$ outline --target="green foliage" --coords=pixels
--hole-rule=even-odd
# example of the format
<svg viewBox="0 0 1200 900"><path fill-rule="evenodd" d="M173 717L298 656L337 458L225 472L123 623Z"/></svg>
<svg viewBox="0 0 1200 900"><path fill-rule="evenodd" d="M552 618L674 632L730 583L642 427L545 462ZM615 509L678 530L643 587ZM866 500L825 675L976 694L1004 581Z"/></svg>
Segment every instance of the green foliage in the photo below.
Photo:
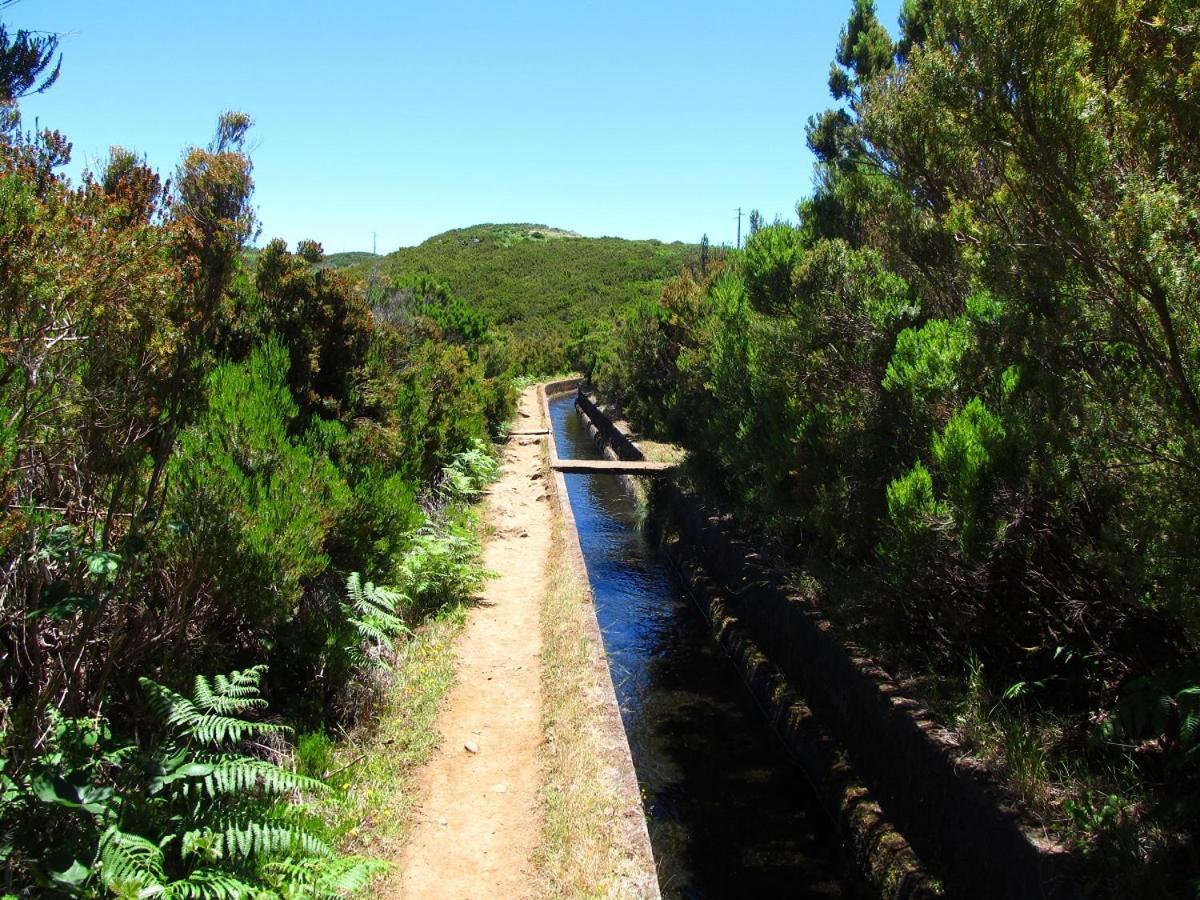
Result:
<svg viewBox="0 0 1200 900"><path fill-rule="evenodd" d="M450 503L476 499L485 486L495 480L499 471L499 461L494 453L480 441L476 441L472 447L457 454L443 469L443 479L440 489Z"/></svg>
<svg viewBox="0 0 1200 900"><path fill-rule="evenodd" d="M158 737L152 742L113 748L109 731L93 721L63 720L58 729L60 751L39 760L46 773L33 776L27 786L11 780L3 801L8 814L30 804L50 809L51 826L72 837L42 864L33 856L45 835L20 831L12 835L18 858L26 854L42 885L72 896L128 896L227 897L297 895L314 888L331 897L365 883L378 864L336 854L324 838L321 824L305 809L303 797L326 793L324 782L294 772L277 763L245 753L244 747L287 732L283 726L244 718L267 704L259 694L262 666L213 678L197 677L191 698L149 679L141 680L156 718Z"/></svg>
<svg viewBox="0 0 1200 900"><path fill-rule="evenodd" d="M204 572L214 601L234 604L230 612L244 617L251 628L270 629L292 612L300 601L304 582L323 572L330 562L324 550L330 526L352 500L344 479L327 455L312 450L289 433L299 409L287 385L288 355L274 338L240 364L224 363L209 378L207 413L182 438L171 468L169 511L178 524L170 546L177 564Z"/></svg>
<svg viewBox="0 0 1200 900"><path fill-rule="evenodd" d="M905 394L915 411L940 406L956 396L959 388L958 381L963 359L970 350L971 333L962 320L931 319L919 328L907 328L899 334L881 386L887 390Z"/></svg>
<svg viewBox="0 0 1200 900"><path fill-rule="evenodd" d="M757 309L764 311L782 310L788 307L792 298L792 274L800 267L804 254L803 240L794 227L783 225L774 225L757 231L747 242L743 262L744 277L748 294Z"/></svg>
<svg viewBox="0 0 1200 900"><path fill-rule="evenodd" d="M999 701L977 718L1004 718L1005 765L1017 792L1052 822L1092 822L1082 839L1135 866L1168 860L1175 837L1192 829L1200 778L1193 751L1196 728L1192 670L1200 634L1200 318L1197 294L1200 167L1194 149L1200 11L1184 2L1124 4L1063 0L906 0L895 45L867 0L855 0L835 51L829 88L841 106L809 120L808 140L818 159L814 194L799 205L800 224L758 229L720 277L686 287L668 282L660 300L627 314L594 377L644 429L684 444L691 476L783 547L807 582L820 585L824 609L849 635L910 670L960 682L965 660L985 661ZM1081 782L1071 813L1046 785L1059 762ZM1135 772L1137 802L1128 798L1116 770ZM1034 727L1041 714L1057 717L1051 730ZM1101 720L1095 747L1081 740Z"/></svg>
<svg viewBox="0 0 1200 900"><path fill-rule="evenodd" d="M267 702L258 696L263 667L256 668L217 677L211 681L203 676L197 676L193 690L194 701L148 679L140 679L143 688L147 693L151 707L164 725L177 731L185 739L202 744L221 745L227 742L238 743L250 737L280 730L279 726L244 721L233 716L265 707Z"/></svg>
<svg viewBox="0 0 1200 900"><path fill-rule="evenodd" d="M835 57L837 64L853 74L859 82L866 81L891 67L893 51L892 43L884 26L877 20L874 0L854 0L852 12L846 26L842 29ZM830 89L835 98L839 99L847 93L841 78L831 76Z"/></svg>
<svg viewBox="0 0 1200 900"><path fill-rule="evenodd" d="M485 312L434 287L397 317L371 308L369 295L312 241L245 251L255 228L246 114L225 112L208 146L189 148L166 184L136 152L119 147L75 185L57 170L70 159L70 144L58 132L22 133L12 105L0 117L0 305L6 325L0 372L0 554L6 576L0 588L0 805L0 867L6 891L127 896L338 896L363 884L376 866L332 856L322 826L295 802L320 786L278 764L291 724L347 726L372 708L352 695L379 696L393 649L426 610L454 601L478 586L477 543L463 509L495 467L485 442L511 417L513 398L508 359ZM55 39L0 32L0 79L13 95L49 86ZM347 573L366 573L401 586L391 590ZM209 680L196 673L232 668L242 673ZM177 688L195 678L191 697Z"/></svg>
<svg viewBox="0 0 1200 900"><path fill-rule="evenodd" d="M1192 764L1200 753L1200 686L1195 672L1184 669L1158 673L1133 679L1125 685L1118 703L1093 732L1093 740L1098 744L1119 745L1133 741L1155 741L1177 753L1170 758L1174 770Z"/></svg>
<svg viewBox="0 0 1200 900"><path fill-rule="evenodd" d="M897 531L902 541L909 542L919 540L926 536L938 517L942 508L935 498L932 475L919 461L908 473L892 481L887 488L887 506L890 523Z"/></svg>
<svg viewBox="0 0 1200 900"><path fill-rule="evenodd" d="M471 355L473 362L478 361L479 350L493 342L492 324L489 318L477 308L451 293L448 288L425 275L398 279L387 294L375 302L375 316L397 324L411 322L414 317L425 317L441 330L441 339L465 347Z"/></svg>
<svg viewBox="0 0 1200 900"><path fill-rule="evenodd" d="M464 601L474 595L483 584L488 573L478 565L479 543L472 523L452 520L440 525L429 525L417 532L399 566L400 584L408 603L409 613L415 617L422 617L447 606Z"/></svg>
<svg viewBox="0 0 1200 900"><path fill-rule="evenodd" d="M374 273L386 283L433 279L490 319L505 348L505 354L516 372L542 374L568 370L569 361L565 351L573 323L581 321L601 330L636 302L655 298L663 282L698 251L694 245L602 238L587 238L537 225L481 225L438 234L416 247L403 248L379 260L359 265L352 270L365 280Z"/></svg>
<svg viewBox="0 0 1200 900"><path fill-rule="evenodd" d="M374 665L386 665L385 655L394 650L394 639L408 630L400 617L400 608L404 598L399 591L374 585L370 582L363 582L359 573L351 573L347 578L345 599L342 606L344 618L354 633L354 644L348 648L358 668L364 669Z"/></svg>
<svg viewBox="0 0 1200 900"><path fill-rule="evenodd" d="M55 83L61 71L61 57L55 62L54 55L59 43L58 34L34 32L22 29L11 35L4 26L0 23L0 103L9 104L26 95L45 92Z"/></svg>
<svg viewBox="0 0 1200 900"><path fill-rule="evenodd" d="M974 398L948 422L941 434L933 435L932 455L947 486L947 493L952 501L957 525L961 530L964 547L968 552L984 543L990 535L984 534L992 505L990 491L997 469L1002 465L1006 433L1002 423L978 398Z"/></svg>
<svg viewBox="0 0 1200 900"><path fill-rule="evenodd" d="M289 352L288 385L304 411L336 413L349 396L355 371L364 363L370 339L367 305L338 273L313 267L313 263L319 260L319 245L302 241L296 255L289 254L284 241L274 240L258 256L255 271L255 286L262 305L262 330L278 337Z"/></svg>

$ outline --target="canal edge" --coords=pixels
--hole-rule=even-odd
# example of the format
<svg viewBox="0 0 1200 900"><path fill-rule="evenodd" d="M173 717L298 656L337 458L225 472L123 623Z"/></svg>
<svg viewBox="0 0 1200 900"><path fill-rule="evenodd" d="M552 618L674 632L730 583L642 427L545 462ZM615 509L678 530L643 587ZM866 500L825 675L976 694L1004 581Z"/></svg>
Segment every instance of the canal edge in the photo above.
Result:
<svg viewBox="0 0 1200 900"><path fill-rule="evenodd" d="M847 847L847 856L861 881L877 896L894 900L937 897L942 894L909 843L889 819L871 793L846 762L844 747L823 728L798 692L762 652L744 624L729 609L699 560L686 550L684 539L676 531L662 548L708 625L710 632L738 674L769 725L812 786L818 800ZM608 459L641 460L646 457L636 442L620 430L589 396L580 388L575 404L594 443ZM635 476L619 476L633 495L648 503L648 490Z"/></svg>
<svg viewBox="0 0 1200 900"><path fill-rule="evenodd" d="M658 478L656 505L661 504L664 545L692 595L777 733L793 753L852 847L864 877L886 897L926 896L939 882L930 882L924 866L932 860L949 896L1071 898L1079 896L1080 859L1026 820L983 762L965 755L959 745L873 661L838 640L816 610L777 579L754 550L729 532L729 524L702 507L700 499ZM645 455L581 389L576 403L596 441L612 456L636 462ZM816 719L801 688L812 680L821 691L822 717L833 711L835 733ZM861 755L882 766L872 766L870 787L849 761ZM866 801L881 813L867 822L850 813ZM710 572L715 565L718 577L746 585L734 595L717 584ZM829 739L837 752L812 755L814 737ZM836 761L835 769L810 771L809 764L823 756ZM847 739L840 733L851 723Z"/></svg>
<svg viewBox="0 0 1200 900"><path fill-rule="evenodd" d="M563 473L551 467L558 458L557 446L549 410L549 397L578 391L583 379L578 377L540 384L538 393L542 416L548 431L547 447L548 451L547 470L557 502L563 547L569 566L586 598L585 637L591 649L592 680L599 690L604 730L612 745L612 762L616 770L617 793L621 806L618 814L627 825L624 836L625 849L631 856L636 876L633 884L624 884L622 895L661 900L657 869L647 826L645 810L615 688L612 680L578 532Z"/></svg>

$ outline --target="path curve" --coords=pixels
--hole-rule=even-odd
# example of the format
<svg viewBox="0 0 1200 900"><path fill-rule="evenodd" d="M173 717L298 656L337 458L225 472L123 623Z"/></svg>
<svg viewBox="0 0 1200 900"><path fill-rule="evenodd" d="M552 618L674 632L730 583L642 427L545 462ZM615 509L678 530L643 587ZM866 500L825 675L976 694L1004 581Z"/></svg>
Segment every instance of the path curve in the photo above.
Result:
<svg viewBox="0 0 1200 900"><path fill-rule="evenodd" d="M543 453L544 436L521 433L547 429L534 386L522 392L516 426L505 448L499 480L491 486L485 506L486 521L495 531L485 542L482 564L497 575L488 583L457 644L457 680L438 719L439 748L420 774L422 806L400 860L399 896L405 898L525 898L535 894L531 856L540 839L540 747L542 743L539 612L545 588L545 562L552 534L552 506Z"/></svg>

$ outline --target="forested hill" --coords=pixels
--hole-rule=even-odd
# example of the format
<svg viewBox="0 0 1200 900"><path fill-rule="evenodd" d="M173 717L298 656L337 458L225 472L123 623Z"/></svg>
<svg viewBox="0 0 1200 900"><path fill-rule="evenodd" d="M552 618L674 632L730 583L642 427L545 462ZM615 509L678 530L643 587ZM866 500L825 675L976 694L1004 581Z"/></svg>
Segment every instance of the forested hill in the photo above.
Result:
<svg viewBox="0 0 1200 900"><path fill-rule="evenodd" d="M699 245L606 237L592 238L535 224L485 224L441 233L414 247L400 249L376 261L368 256L349 270L367 280L389 286L423 277L433 279L490 317L508 337L513 361L520 369L549 371L567 365L562 349L568 343L573 323L593 324L613 320L639 300L657 300L664 280L678 273L682 264L699 255Z"/></svg>

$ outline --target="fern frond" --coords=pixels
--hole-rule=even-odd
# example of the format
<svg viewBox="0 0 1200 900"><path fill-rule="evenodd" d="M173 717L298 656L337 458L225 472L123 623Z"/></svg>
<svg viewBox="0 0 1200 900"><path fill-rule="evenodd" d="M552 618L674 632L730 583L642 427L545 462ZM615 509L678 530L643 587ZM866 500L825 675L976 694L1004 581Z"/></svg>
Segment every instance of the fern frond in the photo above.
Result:
<svg viewBox="0 0 1200 900"><path fill-rule="evenodd" d="M389 650L394 649L394 636L403 633L407 630L401 621L395 617L376 616L363 617L351 621L361 644Z"/></svg>
<svg viewBox="0 0 1200 900"><path fill-rule="evenodd" d="M116 895L127 895L136 890L136 896L153 896L164 889L165 879L163 852L160 847L140 835L121 831L115 826L110 826L101 837L99 848L99 874L106 888Z"/></svg>
<svg viewBox="0 0 1200 900"><path fill-rule="evenodd" d="M360 645L390 650L394 648L393 637L409 630L397 613L405 597L400 591L363 581L359 573L353 572L347 577L346 590L346 600L343 604L343 611L349 623L354 629ZM369 666L373 662L369 654L354 650L350 655L357 666Z"/></svg>
<svg viewBox="0 0 1200 900"><path fill-rule="evenodd" d="M252 822L228 822L219 828L201 828L185 833L183 845L186 854L192 854L202 847L215 858L248 859L254 857L285 857L289 856L330 857L336 855L329 845L310 830L299 824Z"/></svg>
<svg viewBox="0 0 1200 900"><path fill-rule="evenodd" d="M264 875L270 884L283 895L310 898L317 900L341 900L346 896L363 890L368 886L375 875L387 870L388 864L381 861L360 857L343 857L338 859L297 861L289 859L268 863L263 869Z"/></svg>
<svg viewBox="0 0 1200 900"><path fill-rule="evenodd" d="M404 598L401 591L369 582L363 583L360 573L352 572L347 579L347 598L351 607L361 614L372 614L386 616L395 616ZM397 624L403 628L402 624L397 620Z"/></svg>
<svg viewBox="0 0 1200 900"><path fill-rule="evenodd" d="M261 677L266 667L260 665L244 671L235 671L228 675L218 674L211 680L202 675L196 676L193 692L194 705L207 712L228 715L234 713L243 713L266 706L267 702L259 696Z"/></svg>
<svg viewBox="0 0 1200 900"><path fill-rule="evenodd" d="M483 486L495 478L499 468L499 462L482 441L475 441L472 448L457 454L449 464L443 468L442 492L452 500L472 498L480 492Z"/></svg>
<svg viewBox="0 0 1200 900"><path fill-rule="evenodd" d="M230 741L237 742L256 735L285 732L291 730L284 726L272 723L254 722L217 713L206 712L190 699L148 678L140 678L139 681L149 698L151 706L168 727L175 728L180 736L209 745L220 745Z"/></svg>
<svg viewBox="0 0 1200 900"><path fill-rule="evenodd" d="M214 869L202 868L194 871L186 878L170 883L162 894L165 900L245 900L249 898L262 896L261 889L252 884L226 872Z"/></svg>
<svg viewBox="0 0 1200 900"><path fill-rule="evenodd" d="M329 791L328 786L319 780L298 774L269 761L253 757L244 756L222 755L210 761L201 760L206 771L182 785L182 794L191 795L198 787L210 798L221 796L246 796L252 794L263 796L276 796L298 793L323 794Z"/></svg>

